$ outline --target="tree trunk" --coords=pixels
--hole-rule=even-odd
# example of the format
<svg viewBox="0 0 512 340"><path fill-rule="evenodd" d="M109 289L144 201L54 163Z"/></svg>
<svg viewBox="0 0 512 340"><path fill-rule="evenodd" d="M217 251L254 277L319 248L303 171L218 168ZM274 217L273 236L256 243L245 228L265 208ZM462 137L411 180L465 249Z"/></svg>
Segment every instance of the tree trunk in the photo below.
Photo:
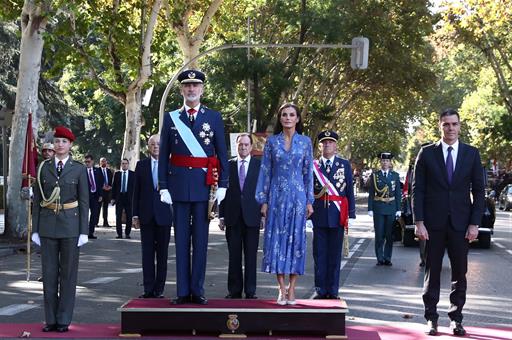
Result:
<svg viewBox="0 0 512 340"><path fill-rule="evenodd" d="M49 9L49 1L26 0L21 13L21 37L19 71L15 109L12 126L11 138L9 154L9 170L7 200L7 224L5 230L5 236L11 238L21 238L25 236L27 231L27 217L26 202L22 201L20 196L22 165L29 111L35 113L37 109L38 91L38 85L40 73L41 57L44 43L42 35L47 23L47 13Z"/></svg>
<svg viewBox="0 0 512 340"><path fill-rule="evenodd" d="M129 161L129 165L131 169L135 169L136 164L139 159L140 149L140 135L142 123L141 102L142 101L140 88L136 88L127 92L126 95L125 116L126 118L124 140L123 147L122 158L127 158Z"/></svg>

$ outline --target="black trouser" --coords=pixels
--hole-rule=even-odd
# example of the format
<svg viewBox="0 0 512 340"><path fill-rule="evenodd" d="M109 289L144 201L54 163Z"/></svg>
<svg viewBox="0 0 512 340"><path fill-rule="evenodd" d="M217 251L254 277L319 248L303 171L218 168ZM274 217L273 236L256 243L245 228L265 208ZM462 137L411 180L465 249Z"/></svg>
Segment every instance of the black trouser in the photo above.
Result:
<svg viewBox="0 0 512 340"><path fill-rule="evenodd" d="M102 198L101 206L102 212L103 222L103 226L108 226L108 209L111 198L111 192L109 191L103 191Z"/></svg>
<svg viewBox="0 0 512 340"><path fill-rule="evenodd" d="M99 197L97 193L91 194L90 192L89 199L89 207L90 211L89 224L89 236L95 235L94 234L96 225L97 226L98 225L100 209L100 202L98 202Z"/></svg>
<svg viewBox="0 0 512 340"><path fill-rule="evenodd" d="M124 209L126 216L126 222L125 235L128 236L130 235L132 224L132 213L131 200L128 193L120 193L117 201L115 202L116 206L116 230L118 236L122 236L122 213Z"/></svg>
<svg viewBox="0 0 512 340"><path fill-rule="evenodd" d="M149 223L141 225L140 233L141 235L142 257L143 279L144 293L149 294L161 295L163 293L167 274L168 247L170 240L170 226L163 226L157 225L153 217Z"/></svg>
<svg viewBox="0 0 512 340"><path fill-rule="evenodd" d="M466 231L455 231L449 221L443 230L437 231L428 230L429 238L426 243L426 257L425 276L423 294L423 299L425 307L425 319L430 320L437 321L439 315L437 312L437 303L439 302L440 290L440 277L445 249L447 249L451 268L451 291L449 296L451 304L448 313L449 318L454 321L462 322L463 317L462 311L466 298L467 280L466 282L467 264L467 257L469 246L469 242L465 237Z"/></svg>
<svg viewBox="0 0 512 340"><path fill-rule="evenodd" d="M257 252L259 240L259 226L247 226L244 221L241 213L239 219L236 225L226 227L226 239L228 244L229 256L228 281L228 290L231 296L240 296L244 290L246 295L255 295L256 289L256 278ZM242 272L242 251L244 259L244 272Z"/></svg>

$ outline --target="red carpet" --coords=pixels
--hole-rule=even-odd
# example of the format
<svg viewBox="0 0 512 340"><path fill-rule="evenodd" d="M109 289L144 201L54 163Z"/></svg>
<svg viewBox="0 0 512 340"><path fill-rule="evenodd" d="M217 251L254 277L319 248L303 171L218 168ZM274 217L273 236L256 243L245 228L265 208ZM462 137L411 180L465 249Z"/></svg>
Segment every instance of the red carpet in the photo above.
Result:
<svg viewBox="0 0 512 340"><path fill-rule="evenodd" d="M307 309L311 308L318 309L328 309L347 308L346 303L342 300L316 300L308 299L302 300L298 299L296 305L279 306L274 300L262 299L246 300L248 299L209 299L207 305L188 304L176 305L172 305L168 299L132 299L122 306L127 309L134 308L167 308L190 309L215 309L232 308L255 309Z"/></svg>
<svg viewBox="0 0 512 340"><path fill-rule="evenodd" d="M116 324L79 324L75 323L71 325L69 332L60 334L55 332L45 333L41 331L43 324L0 324L0 338L18 338L22 336L23 332L28 332L30 338L44 338L48 339L55 338L74 338L79 339L84 338L107 339L126 339L126 337L119 337L120 325ZM450 336L448 327L440 327L441 336L433 337L426 336L422 332L423 326L416 324L410 324L410 327L378 326L347 326L348 339L353 340L423 340L427 339L434 340L459 339L465 339L463 338ZM468 333L465 338L481 340L508 340L512 339L512 328L503 329L471 327L465 327ZM192 339L196 340L211 339L218 339L217 334L192 336L189 334L175 334L159 335L155 334L140 337L146 339L150 338L183 339ZM247 339L305 339L322 339L324 338L289 336L252 336L248 335Z"/></svg>

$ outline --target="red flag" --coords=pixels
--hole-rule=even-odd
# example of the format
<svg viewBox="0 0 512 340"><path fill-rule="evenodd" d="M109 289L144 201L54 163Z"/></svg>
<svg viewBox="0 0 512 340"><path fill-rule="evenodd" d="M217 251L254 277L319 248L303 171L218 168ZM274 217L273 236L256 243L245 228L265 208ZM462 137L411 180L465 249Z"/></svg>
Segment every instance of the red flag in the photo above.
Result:
<svg viewBox="0 0 512 340"><path fill-rule="evenodd" d="M28 119L26 137L24 152L24 156L22 170L23 181L22 182L22 187L28 187L28 178L31 177L35 180L36 174L36 168L38 155L36 146L33 134L32 123L32 116L29 112Z"/></svg>
<svg viewBox="0 0 512 340"><path fill-rule="evenodd" d="M405 180L402 191L402 197L407 196L408 196L409 192L409 178L411 175L411 170L410 170L406 173Z"/></svg>

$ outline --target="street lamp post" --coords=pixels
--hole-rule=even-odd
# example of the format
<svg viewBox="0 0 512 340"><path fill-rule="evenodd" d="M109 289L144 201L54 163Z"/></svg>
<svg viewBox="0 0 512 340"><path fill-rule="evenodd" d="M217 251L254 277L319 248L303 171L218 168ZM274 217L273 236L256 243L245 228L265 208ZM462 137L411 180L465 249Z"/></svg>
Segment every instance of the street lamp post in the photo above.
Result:
<svg viewBox="0 0 512 340"><path fill-rule="evenodd" d="M186 70L189 65L204 56L213 52L230 49L237 49L244 48L248 49L253 48L320 48L318 49L326 48L330 49L349 48L353 50L351 64L354 69L363 69L367 68L368 60L368 38L358 37L352 40L352 44L349 45L345 44L227 44L215 47L205 51L197 55L182 66L174 75L168 83L162 97L159 112L159 130L161 130L166 100L171 89L178 76L182 71Z"/></svg>

